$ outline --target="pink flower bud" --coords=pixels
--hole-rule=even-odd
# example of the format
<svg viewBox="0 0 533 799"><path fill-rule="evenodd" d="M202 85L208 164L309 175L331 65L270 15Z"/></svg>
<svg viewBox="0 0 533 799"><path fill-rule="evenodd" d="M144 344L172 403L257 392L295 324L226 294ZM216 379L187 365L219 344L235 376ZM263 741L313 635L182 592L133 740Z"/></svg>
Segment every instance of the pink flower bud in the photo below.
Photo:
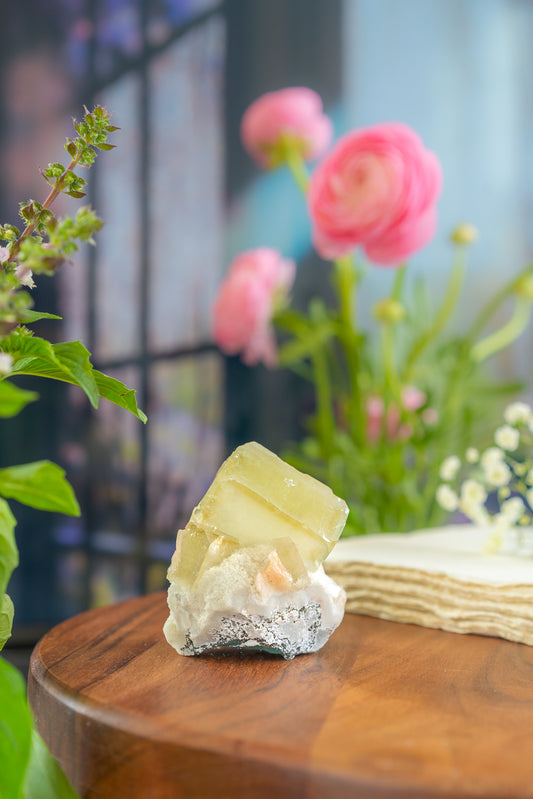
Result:
<svg viewBox="0 0 533 799"><path fill-rule="evenodd" d="M244 147L255 160L264 168L274 168L285 160L284 147L289 144L297 148L303 158L307 160L315 159L327 149L333 136L332 121L323 113L321 97L309 88L293 87L265 94L260 97L249 106L243 117L241 125L241 135Z"/></svg>
<svg viewBox="0 0 533 799"><path fill-rule="evenodd" d="M271 248L259 248L242 253L232 262L226 278L220 286L213 308L213 337L222 351L230 355L241 353L245 363L251 365L262 362L267 366L274 366L278 360L271 320L276 309L285 302L295 277L295 263L289 259L283 259L280 253Z"/></svg>
<svg viewBox="0 0 533 799"><path fill-rule="evenodd" d="M406 386L402 391L402 403L404 408L408 411L415 411L420 409L425 403L427 399L426 394L414 386Z"/></svg>
<svg viewBox="0 0 533 799"><path fill-rule="evenodd" d="M370 259L380 265L397 265L428 242L434 234L436 223L435 205L441 189L441 168L435 155L426 149L416 133L402 123L388 123L354 131L342 137L317 168L311 178L309 193L309 210L314 226L314 244L319 254L326 258L336 258L348 253L357 246L362 246Z"/></svg>

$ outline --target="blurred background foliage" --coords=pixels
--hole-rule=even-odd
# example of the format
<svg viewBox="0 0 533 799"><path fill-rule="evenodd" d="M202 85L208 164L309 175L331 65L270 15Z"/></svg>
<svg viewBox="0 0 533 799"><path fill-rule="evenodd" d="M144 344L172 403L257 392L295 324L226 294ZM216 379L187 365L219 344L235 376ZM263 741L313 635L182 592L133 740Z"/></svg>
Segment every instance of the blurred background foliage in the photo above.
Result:
<svg viewBox="0 0 533 799"><path fill-rule="evenodd" d="M5 13L0 31L0 207L2 221L16 221L18 202L29 197L41 200L45 187L37 169L59 158L74 115L97 101L108 106L121 130L105 170L95 167L90 201L106 221L96 247L63 268L59 280L38 283L36 305L64 316L64 324L46 322L46 336L55 340L81 338L94 354L95 366L138 389L139 404L150 416L146 428L110 405L94 416L83 396L63 386L38 386L43 401L1 426L0 465L47 457L65 466L83 508L80 521L16 508L21 563L9 586L18 612L10 657L50 625L89 606L162 588L176 533L204 491L226 451L253 438L277 451L302 434L301 421L313 401L308 387L293 375L246 368L236 359L223 359L211 342L208 313L216 288L232 256L249 247L273 246L300 262L294 303L303 308L314 293L329 294L323 264L309 248L309 224L300 198L287 173L258 174L239 141L240 118L247 105L261 93L291 85L310 86L321 95L338 135L356 126L398 119L415 128L442 162L444 174L438 235L413 261L413 270L425 276L435 297L442 294L450 261L448 234L457 223L469 220L482 234L473 251L456 325L464 325L501 282L530 261L533 251L533 4L524 0L202 0L20 0ZM502 379L530 381L531 329L493 365ZM365 282L364 307L369 308L390 289L391 274L376 268Z"/></svg>

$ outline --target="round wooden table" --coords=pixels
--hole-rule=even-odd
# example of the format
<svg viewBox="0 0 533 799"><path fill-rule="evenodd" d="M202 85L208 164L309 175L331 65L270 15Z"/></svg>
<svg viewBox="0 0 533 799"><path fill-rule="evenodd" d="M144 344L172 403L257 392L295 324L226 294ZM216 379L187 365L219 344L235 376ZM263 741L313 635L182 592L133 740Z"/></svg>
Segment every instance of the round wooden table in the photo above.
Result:
<svg viewBox="0 0 533 799"><path fill-rule="evenodd" d="M494 797L533 797L533 648L497 639L459 635L349 614L321 652L286 661L261 653L181 657L164 641L162 626L167 614L165 595L157 594L86 612L53 628L42 640L32 656L28 691L39 731L83 797L107 797L114 799L209 799L220 796L229 799L362 799L378 797Z"/></svg>

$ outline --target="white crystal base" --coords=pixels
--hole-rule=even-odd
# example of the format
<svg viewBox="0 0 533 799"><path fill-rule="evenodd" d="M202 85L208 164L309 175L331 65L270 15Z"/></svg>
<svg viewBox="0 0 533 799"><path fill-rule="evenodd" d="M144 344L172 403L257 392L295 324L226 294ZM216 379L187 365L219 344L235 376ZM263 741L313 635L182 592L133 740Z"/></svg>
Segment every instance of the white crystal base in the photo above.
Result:
<svg viewBox="0 0 533 799"><path fill-rule="evenodd" d="M227 559L223 565L210 569L193 589L172 582L168 591L168 603L170 614L164 626L164 634L169 644L181 655L196 655L204 652L234 649L263 650L290 659L299 654L315 652L323 646L342 620L346 598L345 591L326 575L322 567L311 574L310 584L300 590L273 591L265 595L256 590L252 579L253 573L247 567L245 550Z"/></svg>

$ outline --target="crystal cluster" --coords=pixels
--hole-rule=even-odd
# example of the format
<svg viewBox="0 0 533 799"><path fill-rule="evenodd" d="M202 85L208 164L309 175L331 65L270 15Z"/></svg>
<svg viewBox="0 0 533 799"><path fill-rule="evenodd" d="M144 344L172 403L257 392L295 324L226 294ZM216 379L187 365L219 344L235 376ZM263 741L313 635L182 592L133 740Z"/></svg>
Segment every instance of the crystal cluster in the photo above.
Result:
<svg viewBox="0 0 533 799"><path fill-rule="evenodd" d="M290 658L298 654L318 650L342 620L345 602L345 593L324 571L322 565L344 528L348 511L346 504L325 485L289 465L257 443L251 442L236 449L222 465L208 491L193 512L185 529L178 532L175 552L168 571L170 585L168 593L169 616L163 629L167 640L181 655L194 655L205 651L232 648L261 649Z"/></svg>

